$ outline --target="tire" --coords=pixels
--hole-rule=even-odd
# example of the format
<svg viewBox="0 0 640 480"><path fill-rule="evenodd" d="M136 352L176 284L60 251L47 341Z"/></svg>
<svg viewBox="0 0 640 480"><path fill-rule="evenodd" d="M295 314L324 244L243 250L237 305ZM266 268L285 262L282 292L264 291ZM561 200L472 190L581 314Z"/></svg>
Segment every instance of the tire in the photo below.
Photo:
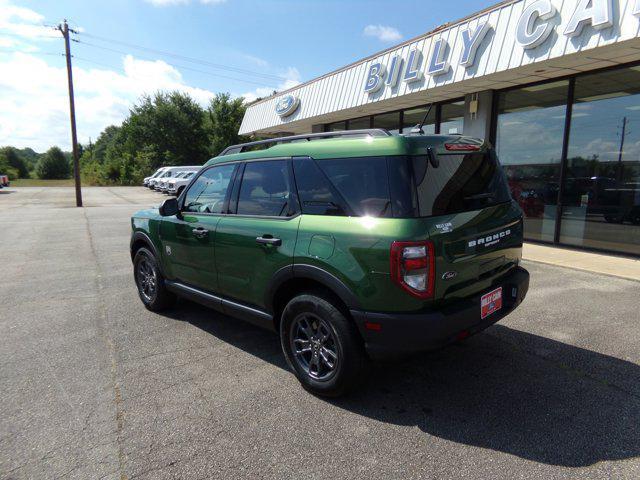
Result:
<svg viewBox="0 0 640 480"><path fill-rule="evenodd" d="M368 362L360 337L354 324L337 308L328 300L318 295L309 293L294 297L285 307L280 324L281 345L288 364L304 388L314 394L329 397L338 397L359 385L364 376Z"/></svg>
<svg viewBox="0 0 640 480"><path fill-rule="evenodd" d="M161 311L173 305L176 299L175 295L168 291L165 286L164 279L161 273L156 259L151 251L143 247L138 250L134 257L134 277L140 299L148 310L156 312Z"/></svg>

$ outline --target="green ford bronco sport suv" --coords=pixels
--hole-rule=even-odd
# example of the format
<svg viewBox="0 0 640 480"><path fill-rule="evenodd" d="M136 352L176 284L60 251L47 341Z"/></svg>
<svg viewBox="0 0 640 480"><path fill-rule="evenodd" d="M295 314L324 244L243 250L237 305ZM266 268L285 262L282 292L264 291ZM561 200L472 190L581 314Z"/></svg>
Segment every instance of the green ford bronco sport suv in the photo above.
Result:
<svg viewBox="0 0 640 480"><path fill-rule="evenodd" d="M530 274L520 266L523 229L521 210L512 198L494 150L480 140L456 135L391 135L387 131L374 129L294 136L233 146L205 164L177 199L168 199L158 208L140 211L132 217L131 257L140 298L149 310L158 311L171 305L177 296L188 298L222 312L278 332L286 360L304 387L315 393L330 396L341 395L358 381L369 359L433 349L481 331L511 312L526 296Z"/></svg>

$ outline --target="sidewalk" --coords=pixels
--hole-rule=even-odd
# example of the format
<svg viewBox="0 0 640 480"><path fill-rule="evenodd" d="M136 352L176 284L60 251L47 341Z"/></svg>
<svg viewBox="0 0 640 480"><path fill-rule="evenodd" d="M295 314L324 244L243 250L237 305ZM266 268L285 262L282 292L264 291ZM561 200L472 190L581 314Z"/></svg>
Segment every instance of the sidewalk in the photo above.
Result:
<svg viewBox="0 0 640 480"><path fill-rule="evenodd" d="M627 258L618 256L587 252L563 248L547 246L529 243L525 243L523 250L523 260L543 263L624 278L637 281L640 281L640 259Z"/></svg>

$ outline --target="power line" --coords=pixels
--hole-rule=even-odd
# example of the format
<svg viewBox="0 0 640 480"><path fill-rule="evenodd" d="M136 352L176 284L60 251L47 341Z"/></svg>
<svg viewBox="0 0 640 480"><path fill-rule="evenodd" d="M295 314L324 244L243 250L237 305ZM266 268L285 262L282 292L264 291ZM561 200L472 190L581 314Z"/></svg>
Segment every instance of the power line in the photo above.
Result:
<svg viewBox="0 0 640 480"><path fill-rule="evenodd" d="M166 64L176 68L197 72L215 77L252 84L271 89L276 89L275 87L259 82L224 75L208 71L201 70L186 66L173 64L162 60ZM129 55L130 53L125 51L88 43L80 40L74 39L73 41L80 44L120 54ZM157 59L147 56L138 56L141 58L150 61L156 61Z"/></svg>
<svg viewBox="0 0 640 480"><path fill-rule="evenodd" d="M86 33L75 30L69 29L70 32L77 35L95 39L100 41L109 42L122 45L139 50L157 54L182 60L187 62L236 73L261 77L271 81L275 80L282 81L287 80L287 77L278 75L254 71L215 63L204 60L146 47L130 43ZM279 88L261 82L228 76L181 65L178 65L164 61L174 67L230 80L242 82L276 90ZM131 53L125 51L98 45L74 38L69 40L96 48L126 55ZM20 35L7 33L1 33L0 37L5 35L26 40L31 40ZM34 39L51 38L56 38L56 36L44 35L45 32ZM45 28L54 27L57 31L57 26L46 24L38 25ZM156 58L137 56L152 61L158 60Z"/></svg>
<svg viewBox="0 0 640 480"><path fill-rule="evenodd" d="M275 87L270 87L261 83L244 80L204 71L199 70L188 67L180 66L167 63L169 65L178 68L186 69L220 78L230 79L236 81L252 83L267 88L271 88L275 89ZM64 53L17 50L0 49L0 53L20 53L30 55L57 56L65 56ZM91 59L80 57L76 55L72 55L72 58L79 61L93 64L111 69L124 70L122 66L119 66L96 61ZM151 77L148 75L144 75L142 76Z"/></svg>
<svg viewBox="0 0 640 480"><path fill-rule="evenodd" d="M21 53L29 55L41 55L60 56L64 56L64 53L48 52L31 51L19 50L12 50L0 49L1 54L2 53Z"/></svg>
<svg viewBox="0 0 640 480"><path fill-rule="evenodd" d="M99 62L89 59L73 55L74 60L97 65L99 66L106 67L112 69L118 69L123 70L122 66L117 66L105 63Z"/></svg>
<svg viewBox="0 0 640 480"><path fill-rule="evenodd" d="M43 31L42 33L34 37L30 37L25 35L21 35L16 33L0 32L0 37L9 37L16 38L20 39L24 41L30 41L44 39L53 39L60 38L56 34L50 35L44 35L49 32Z"/></svg>
<svg viewBox="0 0 640 480"><path fill-rule="evenodd" d="M156 49L108 38L82 32L78 35L106 42L118 44L132 48L178 59L189 62L208 66L237 73L252 75L257 75L263 77L281 81L288 80L285 76L259 72L215 63L205 60Z"/></svg>

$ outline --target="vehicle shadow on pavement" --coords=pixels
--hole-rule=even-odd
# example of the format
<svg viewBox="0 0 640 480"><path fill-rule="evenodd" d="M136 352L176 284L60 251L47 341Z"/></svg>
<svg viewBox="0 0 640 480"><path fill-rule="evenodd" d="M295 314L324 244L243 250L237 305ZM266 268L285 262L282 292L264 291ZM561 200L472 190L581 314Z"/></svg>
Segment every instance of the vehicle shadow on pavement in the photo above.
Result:
<svg viewBox="0 0 640 480"><path fill-rule="evenodd" d="M374 364L367 385L345 398L327 401L336 407L389 424L416 426L429 435L463 444L502 452L545 464L573 467L587 466L602 461L640 457L640 366L620 359L500 325L496 325L463 343L401 361ZM211 311L186 302L183 309L169 315L187 321L222 340L277 366L286 369L277 337L273 334L222 315L213 316Z"/></svg>

